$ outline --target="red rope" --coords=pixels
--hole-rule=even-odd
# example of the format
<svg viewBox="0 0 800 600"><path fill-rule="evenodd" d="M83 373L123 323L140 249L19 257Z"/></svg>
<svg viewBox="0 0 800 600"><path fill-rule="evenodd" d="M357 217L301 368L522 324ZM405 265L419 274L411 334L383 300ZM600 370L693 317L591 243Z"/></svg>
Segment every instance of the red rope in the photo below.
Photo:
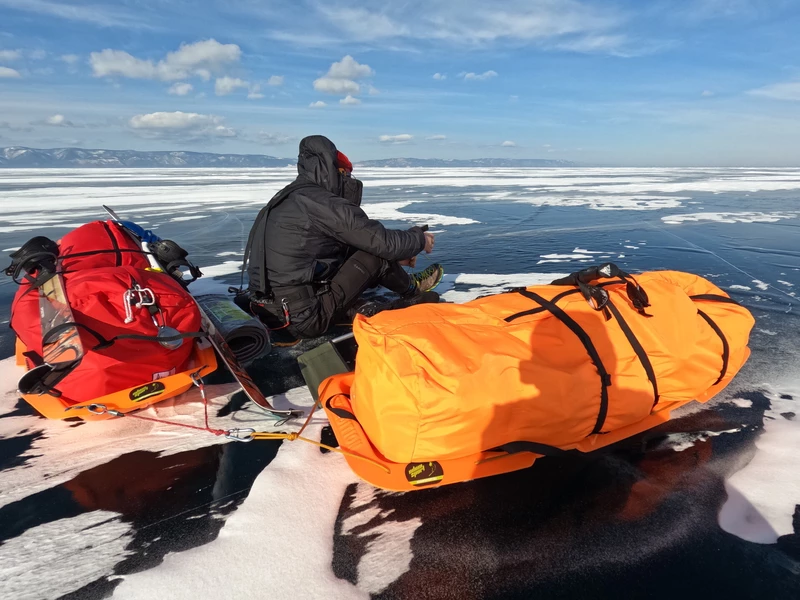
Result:
<svg viewBox="0 0 800 600"><path fill-rule="evenodd" d="M204 384L201 379L198 384L197 380L195 383L198 387L203 401L205 427L201 427L187 424L180 423L129 413L124 416L126 416L148 421L154 422L208 432L218 436L229 434L227 430L216 429L209 427L208 407L208 403L204 388Z"/></svg>
<svg viewBox="0 0 800 600"><path fill-rule="evenodd" d="M188 428L202 431L206 431L218 436L227 434L226 430L213 429L206 425L206 427L202 427L159 419L129 413L124 416L165 424Z"/></svg>

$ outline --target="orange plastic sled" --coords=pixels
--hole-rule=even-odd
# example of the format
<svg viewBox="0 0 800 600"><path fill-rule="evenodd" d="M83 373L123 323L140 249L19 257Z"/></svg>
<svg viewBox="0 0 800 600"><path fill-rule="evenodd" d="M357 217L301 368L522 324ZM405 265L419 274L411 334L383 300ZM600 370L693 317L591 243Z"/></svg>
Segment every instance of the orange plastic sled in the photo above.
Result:
<svg viewBox="0 0 800 600"><path fill-rule="evenodd" d="M114 417L103 410L93 408L101 405L107 409L126 413L138 410L173 397L185 392L194 385L193 377L198 378L217 370L217 361L213 346L205 338L198 338L194 343L192 354L183 371L157 380L114 392L94 399L90 402L72 404L56 396L48 394L21 394L21 397L41 414L49 419L63 419L77 417L86 420L104 420ZM18 366L26 366L26 361L23 354L27 349L18 338L16 344L16 361Z"/></svg>
<svg viewBox="0 0 800 600"><path fill-rule="evenodd" d="M572 450L590 452L668 422L671 411L694 400L704 403L724 388L740 370L751 353L747 345L754 321L751 314L709 281L688 273L661 271L606 281L589 288L606 290L608 302L588 302L581 290L563 285L534 286L461 304L425 304L355 320L354 334L358 349L355 372L330 377L320 385L320 399L348 464L358 476L378 487L402 492L475 479L528 467L538 458ZM633 301L637 290L646 290L645 305Z"/></svg>

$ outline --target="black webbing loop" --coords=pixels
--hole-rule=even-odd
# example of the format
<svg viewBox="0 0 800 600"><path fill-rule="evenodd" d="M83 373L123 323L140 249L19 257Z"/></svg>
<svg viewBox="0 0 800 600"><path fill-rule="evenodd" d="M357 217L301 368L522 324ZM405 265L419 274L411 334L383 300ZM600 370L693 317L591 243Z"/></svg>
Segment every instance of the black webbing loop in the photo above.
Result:
<svg viewBox="0 0 800 600"><path fill-rule="evenodd" d="M726 374L728 366L730 348L726 337L723 332L715 322L704 312L698 309L698 313L709 325L719 337L721 339L723 348L722 355L722 367L719 378L715 382L713 385L717 385L723 379Z"/></svg>
<svg viewBox="0 0 800 600"><path fill-rule="evenodd" d="M341 418L346 419L352 420L358 423L356 416L351 412L341 408L333 407L331 404L331 398L327 398L325 408L335 415ZM341 395L348 397L346 394L336 394L334 397Z"/></svg>

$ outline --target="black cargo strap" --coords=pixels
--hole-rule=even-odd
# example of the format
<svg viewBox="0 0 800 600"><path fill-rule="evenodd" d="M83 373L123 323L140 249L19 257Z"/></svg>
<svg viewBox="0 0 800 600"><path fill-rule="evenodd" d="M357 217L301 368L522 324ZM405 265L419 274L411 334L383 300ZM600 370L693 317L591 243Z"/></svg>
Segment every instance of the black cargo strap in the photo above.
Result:
<svg viewBox="0 0 800 600"><path fill-rule="evenodd" d="M509 442L500 446L486 450L486 452L504 452L508 454L516 454L524 452L529 452L545 456L564 456L571 452L556 447L535 442L525 441L516 441L514 442ZM332 399L340 395L347 397L349 400L349 395L342 393L333 396L327 399L324 407L333 414L340 418L354 421L360 425L355 415L351 412L345 409L334 407L330 404Z"/></svg>
<svg viewBox="0 0 800 600"><path fill-rule="evenodd" d="M722 352L722 367L719 378L715 382L713 385L717 385L723 379L726 374L728 366L730 349L727 339L723 332L715 322L711 318L711 317L701 310L698 309L698 313L709 325L719 337L722 342L723 349Z"/></svg>
<svg viewBox="0 0 800 600"><path fill-rule="evenodd" d="M616 319L620 327L637 356L652 386L654 398L653 407L658 403L659 395L656 376L651 362L645 350L613 302L609 301L607 307Z"/></svg>
<svg viewBox="0 0 800 600"><path fill-rule="evenodd" d="M493 448L487 451L502 451L508 454L516 454L524 452L528 452L545 456L551 456L562 457L572 452L553 446L536 442L522 441L516 441L514 442L509 442L500 446Z"/></svg>
<svg viewBox="0 0 800 600"><path fill-rule="evenodd" d="M594 281L604 278L620 278L626 285L626 293L631 303L638 312L644 316L652 316L645 313L645 308L650 307L648 295L638 283L633 276L621 269L613 263L605 263L601 265L588 268L552 282L551 285L568 285L577 287L592 308L599 311L604 310L608 299L608 294L605 290L599 289L597 285L591 285Z"/></svg>
<svg viewBox="0 0 800 600"><path fill-rule="evenodd" d="M525 316L528 316L546 311L546 309L542 307L538 307L516 313L504 318L504 321L509 322ZM581 289L571 289L563 292L553 297L551 302L556 303L562 299L569 296L581 293ZM615 279L615 280L603 282L596 285L596 287L604 288L608 286L623 284L628 283L623 279ZM508 290L508 293L518 293L521 291L527 289L524 287L519 287Z"/></svg>
<svg viewBox="0 0 800 600"><path fill-rule="evenodd" d="M518 293L536 302L546 309L565 324L580 340L597 370L601 380L601 401L598 416L592 434L601 433L607 415L608 405L608 387L612 384L610 375L605 368L599 355L591 339L581 326L562 309L552 302L533 292L521 289Z"/></svg>
<svg viewBox="0 0 800 600"><path fill-rule="evenodd" d="M738 302L733 299L729 297L715 294L701 294L690 296L690 299L695 300L705 300L726 303L734 304L740 306Z"/></svg>
<svg viewBox="0 0 800 600"><path fill-rule="evenodd" d="M48 331L42 338L43 347L50 343L64 331L73 328L81 328L88 332L101 343L90 349L93 351L103 350L113 345L116 341L125 339L147 341L151 341L160 343L180 340L188 338L195 338L206 337L209 335L204 332L190 332L177 335L160 337L135 334L121 334L109 339L106 338L91 328L83 324L75 322L69 322L57 326Z"/></svg>

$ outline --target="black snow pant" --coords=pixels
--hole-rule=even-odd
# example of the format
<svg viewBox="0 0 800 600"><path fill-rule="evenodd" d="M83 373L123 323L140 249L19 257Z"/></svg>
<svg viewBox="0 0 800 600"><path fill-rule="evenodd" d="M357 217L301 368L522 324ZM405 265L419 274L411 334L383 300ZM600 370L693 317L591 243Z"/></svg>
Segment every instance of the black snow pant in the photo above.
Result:
<svg viewBox="0 0 800 600"><path fill-rule="evenodd" d="M307 338L317 337L325 333L338 319L352 321L359 305L360 298L364 291L380 285L402 296L409 294L415 289L410 275L396 261L388 261L358 249L349 257L328 283L322 286L313 297L288 304L290 325L286 329L296 337ZM278 317L283 320L283 314L278 315L277 307L269 307L252 304L251 309L266 322L265 317Z"/></svg>

